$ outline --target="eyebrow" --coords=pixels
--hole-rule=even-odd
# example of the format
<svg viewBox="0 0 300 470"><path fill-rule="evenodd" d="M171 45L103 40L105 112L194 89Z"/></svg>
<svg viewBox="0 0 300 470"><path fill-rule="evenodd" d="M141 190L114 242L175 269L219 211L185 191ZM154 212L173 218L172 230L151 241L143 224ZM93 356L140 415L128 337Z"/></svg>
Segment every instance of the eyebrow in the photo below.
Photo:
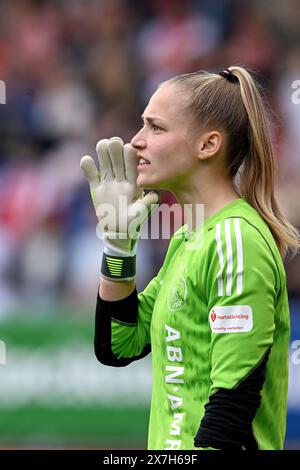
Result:
<svg viewBox="0 0 300 470"><path fill-rule="evenodd" d="M141 115L141 118L143 122L145 121L151 124L155 123L153 122L155 121L159 121L163 123L163 122L160 118L150 117L146 117L145 119L144 115Z"/></svg>

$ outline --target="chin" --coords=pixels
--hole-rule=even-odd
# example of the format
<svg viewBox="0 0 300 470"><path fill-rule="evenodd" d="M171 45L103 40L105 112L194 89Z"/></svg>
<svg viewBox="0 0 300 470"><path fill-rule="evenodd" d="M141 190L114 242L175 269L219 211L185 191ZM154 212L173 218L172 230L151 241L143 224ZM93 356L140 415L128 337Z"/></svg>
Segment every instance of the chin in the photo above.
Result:
<svg viewBox="0 0 300 470"><path fill-rule="evenodd" d="M148 181L147 182L147 178L145 178L138 176L137 181L137 185L142 188L147 190L156 189L160 189L159 185L157 183L153 182L152 183Z"/></svg>

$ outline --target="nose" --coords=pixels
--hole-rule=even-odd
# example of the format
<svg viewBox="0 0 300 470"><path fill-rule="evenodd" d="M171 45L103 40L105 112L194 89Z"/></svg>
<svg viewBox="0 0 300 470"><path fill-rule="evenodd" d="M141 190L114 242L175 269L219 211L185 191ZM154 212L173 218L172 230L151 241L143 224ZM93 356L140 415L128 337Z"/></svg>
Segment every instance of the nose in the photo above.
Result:
<svg viewBox="0 0 300 470"><path fill-rule="evenodd" d="M141 149L146 147L146 143L145 139L142 134L143 129L139 129L141 130L136 134L135 135L131 140L131 145L136 149Z"/></svg>

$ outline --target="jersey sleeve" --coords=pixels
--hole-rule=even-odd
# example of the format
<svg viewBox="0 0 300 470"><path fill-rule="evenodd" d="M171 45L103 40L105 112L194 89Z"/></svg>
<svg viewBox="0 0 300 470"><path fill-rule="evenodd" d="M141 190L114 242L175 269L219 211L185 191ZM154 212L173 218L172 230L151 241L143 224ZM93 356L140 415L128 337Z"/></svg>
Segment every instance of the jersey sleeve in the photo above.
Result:
<svg viewBox="0 0 300 470"><path fill-rule="evenodd" d="M160 284L161 270L156 277L152 279L146 288L142 292L138 294L138 306L136 319L134 319L132 323L127 323L123 321L122 317L116 318L112 317L111 325L112 339L112 351L116 356L118 358L130 358L141 355L147 345L150 353L150 329L151 319L155 301Z"/></svg>
<svg viewBox="0 0 300 470"><path fill-rule="evenodd" d="M105 365L117 367L122 367L126 366L132 362L144 357L151 351L150 340L150 330L151 318L160 277L160 272L148 285L142 293L138 294L136 288L127 298L116 301L106 301L100 298L98 293L96 309L94 345L95 354L100 363Z"/></svg>
<svg viewBox="0 0 300 470"><path fill-rule="evenodd" d="M204 415L195 442L198 447L235 448L256 448L251 433L251 424L260 403L260 394L264 381L264 374L269 352L272 345L275 326L275 304L280 287L277 265L267 241L258 229L242 218L229 218L215 225L214 239L210 244L207 269L205 275L208 320L211 331L211 345L209 357L211 368L209 396Z"/></svg>
<svg viewBox="0 0 300 470"><path fill-rule="evenodd" d="M275 305L279 287L277 267L271 251L266 241L257 229L249 225L247 221L234 217L216 225L214 246L212 247L211 260L207 276L208 321L211 329L211 349L210 353L211 367L211 393L220 388L232 389L252 371L259 363L272 345L275 326Z"/></svg>

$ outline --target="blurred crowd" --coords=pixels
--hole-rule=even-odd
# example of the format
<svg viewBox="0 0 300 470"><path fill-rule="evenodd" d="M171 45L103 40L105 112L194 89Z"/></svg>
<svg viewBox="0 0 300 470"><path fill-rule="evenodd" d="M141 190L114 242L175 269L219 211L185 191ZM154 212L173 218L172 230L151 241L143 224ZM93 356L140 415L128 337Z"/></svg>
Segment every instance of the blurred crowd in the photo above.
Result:
<svg viewBox="0 0 300 470"><path fill-rule="evenodd" d="M0 317L12 311L36 308L40 312L53 309L58 301L72 306L95 302L101 259L101 242L95 234L96 221L86 182L79 167L80 157L85 154L95 155L95 144L100 139L118 135L128 142L140 126L140 116L147 101L159 82L177 73L205 69L217 72L232 64L242 64L259 72L272 109L273 133L278 165L277 195L283 209L293 224L300 228L300 105L293 97L295 80L300 80L300 9L298 0L247 1L219 0L153 0L149 1L127 0L0 0L0 78L6 85L6 103L0 106ZM157 271L164 257L167 241L145 240L140 244L138 262L138 287L142 289ZM287 265L289 291L292 296L300 296L300 257ZM169 194L163 194L163 201L175 202Z"/></svg>

